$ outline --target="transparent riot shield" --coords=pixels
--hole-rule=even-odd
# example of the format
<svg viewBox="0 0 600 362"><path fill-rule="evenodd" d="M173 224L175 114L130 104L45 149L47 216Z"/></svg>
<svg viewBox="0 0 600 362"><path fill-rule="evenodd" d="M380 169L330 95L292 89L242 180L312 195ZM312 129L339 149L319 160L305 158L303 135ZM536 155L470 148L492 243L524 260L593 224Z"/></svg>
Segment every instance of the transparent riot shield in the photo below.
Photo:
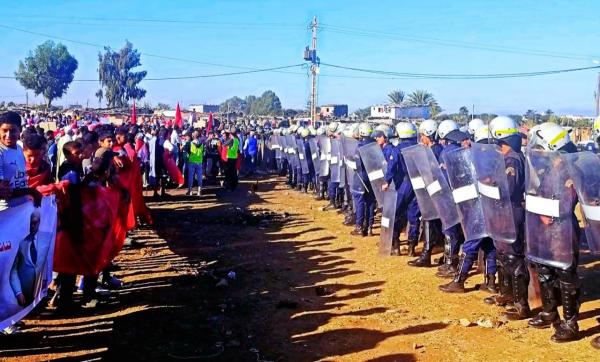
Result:
<svg viewBox="0 0 600 362"><path fill-rule="evenodd" d="M376 142L373 142L357 148L363 164L368 175L368 180L371 184L375 196L377 201L378 205L383 205L383 195L382 186L386 183L384 177L387 164L381 148Z"/></svg>
<svg viewBox="0 0 600 362"><path fill-rule="evenodd" d="M300 168L300 163L298 157L296 139L295 141L295 136L291 135L287 135L286 137L286 141L288 146L288 153L290 162L293 168Z"/></svg>
<svg viewBox="0 0 600 362"><path fill-rule="evenodd" d="M280 136L278 135L272 135L271 138L271 149L274 151L276 160L277 159L281 159L282 157L281 151L282 147L280 141Z"/></svg>
<svg viewBox="0 0 600 362"><path fill-rule="evenodd" d="M329 176L329 165L331 154L331 143L329 138L324 135L318 136L318 143L320 151L319 162L319 176L324 177Z"/></svg>
<svg viewBox="0 0 600 362"><path fill-rule="evenodd" d="M379 254L383 256L388 256L391 254L392 244L392 240L394 232L395 217L396 213L397 194L393 181L388 190L382 193L382 206L381 227L379 247Z"/></svg>
<svg viewBox="0 0 600 362"><path fill-rule="evenodd" d="M423 220L432 220L439 219L440 217L431 198L426 189L424 180L419 171L417 166L417 162L424 162L421 160L416 160L413 156L419 153L424 153L424 151L415 150L414 148L423 148L423 145L416 145L405 148L401 150L408 172L413 189L415 193L416 197Z"/></svg>
<svg viewBox="0 0 600 362"><path fill-rule="evenodd" d="M423 179L425 185L425 189L430 197L442 223L443 230L446 230L460 222L460 217L455 204L450 187L441 170L435 156L430 148L422 145L417 145L409 148L402 152L404 156L412 159L417 168L419 173Z"/></svg>
<svg viewBox="0 0 600 362"><path fill-rule="evenodd" d="M482 205L477 189L477 179L472 159L471 148L459 148L443 155L444 162L447 170L449 184L452 189L452 194L461 218L461 224L465 238L465 240L473 240L482 238L487 236L485 219Z"/></svg>
<svg viewBox="0 0 600 362"><path fill-rule="evenodd" d="M366 187L364 185L363 181L358 174L357 165L356 158L355 160L358 143L356 139L345 137L341 137L342 146L344 163L346 167L346 180L352 192L361 194L365 192Z"/></svg>
<svg viewBox="0 0 600 362"><path fill-rule="evenodd" d="M301 139L296 139L296 141L298 156L302 172L302 174L307 174L309 173L308 162L306 158L307 157L304 146L304 141Z"/></svg>
<svg viewBox="0 0 600 362"><path fill-rule="evenodd" d="M525 209L526 209L526 255L529 260L542 264L563 269L569 268L574 263L574 223L577 222L573 214L576 199L573 181L570 177L566 163L558 152L550 152L532 149L527 151L527 173Z"/></svg>
<svg viewBox="0 0 600 362"><path fill-rule="evenodd" d="M577 153L561 155L567 167L577 193L582 214L583 214L585 235L590 250L596 254L600 254L600 160L599 156L587 151Z"/></svg>
<svg viewBox="0 0 600 362"><path fill-rule="evenodd" d="M317 185L319 174L320 169L319 164L319 155L317 139L313 137L309 138L309 146L311 155L310 156L314 167L315 173L315 185Z"/></svg>
<svg viewBox="0 0 600 362"><path fill-rule="evenodd" d="M488 234L495 242L513 243L516 239L516 227L514 223L513 208L510 199L509 189L504 158L498 146L493 144L485 144L473 143L471 148L472 160L477 176L477 187L483 209L486 229Z"/></svg>
<svg viewBox="0 0 600 362"><path fill-rule="evenodd" d="M341 159L341 148L339 139L331 139L331 146L330 169L330 182L340 182Z"/></svg>

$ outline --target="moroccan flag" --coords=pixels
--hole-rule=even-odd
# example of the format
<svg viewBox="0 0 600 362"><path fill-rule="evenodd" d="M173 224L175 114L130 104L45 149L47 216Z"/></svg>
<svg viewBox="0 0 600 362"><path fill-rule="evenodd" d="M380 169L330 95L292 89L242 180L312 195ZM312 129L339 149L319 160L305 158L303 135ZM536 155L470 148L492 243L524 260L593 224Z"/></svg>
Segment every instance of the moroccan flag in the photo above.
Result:
<svg viewBox="0 0 600 362"><path fill-rule="evenodd" d="M136 108L135 99L133 105L132 109L131 118L131 123L132 125L136 125L137 123L137 119Z"/></svg>
<svg viewBox="0 0 600 362"><path fill-rule="evenodd" d="M178 102L176 108L175 122L178 127L181 128L183 124L183 121L180 107Z"/></svg>

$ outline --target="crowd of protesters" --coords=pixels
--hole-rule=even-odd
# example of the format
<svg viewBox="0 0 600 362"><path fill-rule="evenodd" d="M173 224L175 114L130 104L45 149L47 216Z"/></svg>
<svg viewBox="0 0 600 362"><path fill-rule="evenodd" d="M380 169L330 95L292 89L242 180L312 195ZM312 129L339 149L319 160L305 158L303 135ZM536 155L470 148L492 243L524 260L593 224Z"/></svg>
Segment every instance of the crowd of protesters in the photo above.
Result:
<svg viewBox="0 0 600 362"><path fill-rule="evenodd" d="M54 260L53 293L47 307L60 314L69 314L79 308L94 308L105 299L110 289L120 288L124 284L110 273L119 267L112 262L126 243L139 244L127 236L133 228L154 223L144 201L144 190L150 190L154 198L165 197L168 189L187 186L187 195L201 195L205 182L219 185L217 178L222 179L220 185L231 192L236 189L239 174L250 175L255 172L259 153L259 134L270 131L272 124L268 121L259 126L254 122L211 122L207 129L182 122L177 123L170 119L141 117L118 126L104 122L94 115L46 118L11 111L0 114L0 210L16 206L33 198L35 206L39 206L43 196L56 195L58 215ZM56 125L56 130L45 130L40 126L49 119ZM74 294L79 287L83 297L76 301Z"/></svg>

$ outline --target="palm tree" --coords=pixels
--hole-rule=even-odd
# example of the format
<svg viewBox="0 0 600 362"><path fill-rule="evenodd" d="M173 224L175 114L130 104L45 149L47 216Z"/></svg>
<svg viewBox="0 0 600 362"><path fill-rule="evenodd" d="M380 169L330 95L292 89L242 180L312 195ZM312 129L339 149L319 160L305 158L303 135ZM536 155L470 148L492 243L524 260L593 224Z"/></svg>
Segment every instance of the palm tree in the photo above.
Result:
<svg viewBox="0 0 600 362"><path fill-rule="evenodd" d="M404 101L405 95L405 94L403 91L399 90L394 90L388 94L388 98L391 104L400 104Z"/></svg>
<svg viewBox="0 0 600 362"><path fill-rule="evenodd" d="M411 106L430 106L437 105L437 102L432 94L424 90L417 90L408 95L406 103Z"/></svg>

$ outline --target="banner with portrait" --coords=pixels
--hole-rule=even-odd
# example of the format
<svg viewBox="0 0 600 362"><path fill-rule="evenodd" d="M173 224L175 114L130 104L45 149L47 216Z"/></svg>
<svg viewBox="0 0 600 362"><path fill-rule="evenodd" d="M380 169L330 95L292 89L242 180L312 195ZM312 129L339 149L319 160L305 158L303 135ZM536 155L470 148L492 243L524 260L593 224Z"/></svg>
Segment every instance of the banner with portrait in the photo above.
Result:
<svg viewBox="0 0 600 362"><path fill-rule="evenodd" d="M48 286L52 280L52 268L57 216L57 209L54 196L43 197L41 207L35 208L32 201L0 211L0 276L0 330L12 325L26 316L46 295Z"/></svg>

